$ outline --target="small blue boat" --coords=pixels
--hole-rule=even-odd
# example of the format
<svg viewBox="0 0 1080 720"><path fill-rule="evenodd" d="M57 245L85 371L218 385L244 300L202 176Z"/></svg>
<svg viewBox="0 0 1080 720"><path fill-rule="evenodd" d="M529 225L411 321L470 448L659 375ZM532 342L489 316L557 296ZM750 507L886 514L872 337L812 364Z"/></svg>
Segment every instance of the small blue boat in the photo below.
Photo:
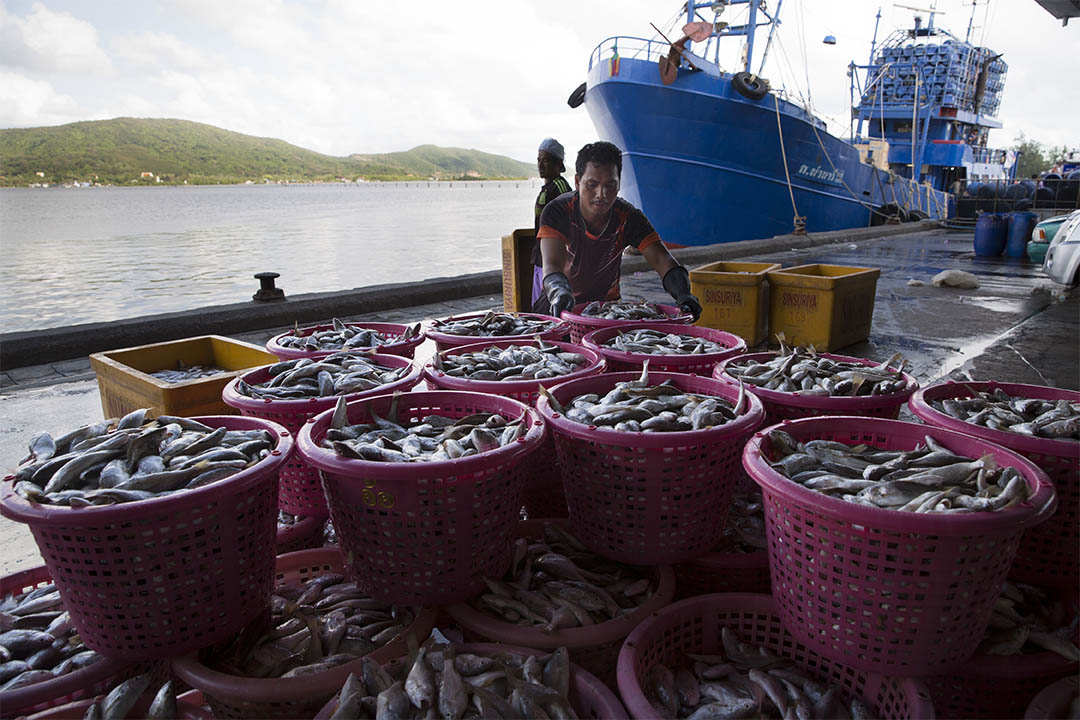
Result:
<svg viewBox="0 0 1080 720"><path fill-rule="evenodd" d="M1006 179L1006 153L985 148L988 129L1001 126L993 117L999 105L1007 66L995 53L957 38L930 23L897 31L876 47L876 34L867 65L851 64L852 121L847 140L835 136L818 117L751 71L756 30L769 28L761 67L774 37L782 1L769 11L760 0L730 0L725 3L687 1L683 36L674 42L622 36L605 39L592 51L586 83L571 95L570 106L584 104L601 138L617 144L624 152L622 195L645 212L669 246L700 245L766 237L796 231L824 231L912 219L949 217L955 210L955 196L949 192L974 179ZM720 40L745 37L745 59L739 72L727 72L718 65ZM739 9L741 22L724 21Z"/></svg>

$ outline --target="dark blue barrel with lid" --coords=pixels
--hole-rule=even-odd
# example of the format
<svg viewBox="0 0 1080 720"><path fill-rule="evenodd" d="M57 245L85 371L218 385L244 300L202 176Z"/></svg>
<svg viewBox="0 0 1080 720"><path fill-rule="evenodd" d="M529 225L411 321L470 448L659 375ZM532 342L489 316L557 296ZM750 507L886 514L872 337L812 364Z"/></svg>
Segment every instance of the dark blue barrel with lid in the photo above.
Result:
<svg viewBox="0 0 1080 720"><path fill-rule="evenodd" d="M1039 217L1037 213L1026 211L1016 211L1009 216L1007 241L1005 252L1008 257L1017 258L1023 258L1027 256L1027 245Z"/></svg>
<svg viewBox="0 0 1080 720"><path fill-rule="evenodd" d="M977 218L974 237L974 251L976 256L1000 256L1004 250L1006 245L1008 225L1007 219L999 214L991 213L984 213Z"/></svg>

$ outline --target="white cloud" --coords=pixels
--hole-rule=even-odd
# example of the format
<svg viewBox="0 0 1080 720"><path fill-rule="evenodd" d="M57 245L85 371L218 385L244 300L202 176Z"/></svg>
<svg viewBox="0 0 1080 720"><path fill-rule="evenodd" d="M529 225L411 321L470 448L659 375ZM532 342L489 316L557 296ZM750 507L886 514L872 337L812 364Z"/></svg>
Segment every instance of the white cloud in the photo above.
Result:
<svg viewBox="0 0 1080 720"><path fill-rule="evenodd" d="M63 123L78 109L77 103L69 96L57 93L49 82L41 80L35 80L18 74L0 70L0 121L7 126L26 126Z"/></svg>
<svg viewBox="0 0 1080 720"><path fill-rule="evenodd" d="M9 84L31 88L15 107L0 107L0 126L25 126L123 115L187 118L258 136L277 137L313 150L338 155L402 150L423 143L464 146L531 160L541 137L556 135L571 152L597 136L584 107L571 111L565 98L585 78L590 51L604 38L616 34L652 37L651 21L664 28L682 26L677 7L649 0L625 0L614 13L609 3L551 0L542 5L522 0L460 0L452 4L411 5L356 0L316 0L300 3L277 0L162 0L149 12L136 0L78 5L70 13L50 10L58 0L43 0L21 15L0 8L0 64L9 67ZM998 4L985 32L987 44L1004 53L1011 66L1001 118L1008 126L997 134L996 143L1006 145L1019 130L1046 142L1078 144L1075 119L1080 101L1064 90L1072 85L1067 63L1052 60L1078 50L1075 27L1065 28L1035 5L1016 1ZM851 0L789 0L765 75L805 90L808 74L815 106L837 135L847 134L848 100L848 60L865 61L873 28L875 7ZM960 0L940 0L948 26L963 35L969 7ZM910 19L910 11L885 7L879 38ZM731 69L739 51L733 42L720 61ZM835 47L820 44L825 33L838 37ZM759 58L765 43L761 34L754 52Z"/></svg>

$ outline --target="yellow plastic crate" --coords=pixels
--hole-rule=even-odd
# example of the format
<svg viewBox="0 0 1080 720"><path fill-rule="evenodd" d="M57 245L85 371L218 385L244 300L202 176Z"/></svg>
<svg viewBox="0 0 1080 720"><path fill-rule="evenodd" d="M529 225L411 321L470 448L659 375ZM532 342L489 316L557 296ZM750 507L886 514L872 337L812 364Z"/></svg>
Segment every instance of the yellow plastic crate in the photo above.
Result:
<svg viewBox="0 0 1080 720"><path fill-rule="evenodd" d="M696 324L733 333L743 338L748 346L753 346L763 341L768 335L769 286L765 274L782 267L777 263L729 262L715 262L690 270L691 289L702 305L702 313Z"/></svg>
<svg viewBox="0 0 1080 720"><path fill-rule="evenodd" d="M104 416L108 418L121 416L133 410L144 407L151 408L154 415L171 415L184 416L236 414L236 410L225 404L221 397L222 389L235 376L245 370L277 362L277 358L258 346L216 335L210 335L97 353L90 355L91 366L96 373ZM211 376L175 383L166 382L147 374L161 370L177 368L179 360L184 366L207 365L222 368L226 371Z"/></svg>
<svg viewBox="0 0 1080 720"><path fill-rule="evenodd" d="M531 254L536 243L535 232L533 228L516 229L509 235L503 237L501 242L502 270L503 308L505 312L532 312L532 302L533 266L531 260Z"/></svg>
<svg viewBox="0 0 1080 720"><path fill-rule="evenodd" d="M768 272L768 279L771 286L770 317L770 333L773 338L782 331L790 345L813 345L817 350L828 351L844 347L868 338L870 333L879 269L821 264L812 264Z"/></svg>

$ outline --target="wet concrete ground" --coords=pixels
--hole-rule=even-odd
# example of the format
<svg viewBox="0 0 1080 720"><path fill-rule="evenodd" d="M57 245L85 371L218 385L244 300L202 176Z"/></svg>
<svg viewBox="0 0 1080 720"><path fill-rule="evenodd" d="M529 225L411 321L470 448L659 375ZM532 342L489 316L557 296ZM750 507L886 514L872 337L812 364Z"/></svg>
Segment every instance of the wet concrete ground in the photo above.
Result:
<svg viewBox="0 0 1080 720"><path fill-rule="evenodd" d="M883 360L900 350L908 362L908 371L925 386L942 378L1020 382L1080 390L1080 296L1048 281L1037 266L1020 260L974 258L971 234L937 230L893 237L741 258L750 261L773 261L788 266L819 262L880 268L870 340L837 351L845 354ZM0 397L0 462L10 469L25 455L26 441L41 428L58 433L103 418L96 383L87 360L9 370ZM479 297L346 319L350 321L377 320L408 323L501 305L501 296ZM28 529L0 517L0 575L41 563ZM652 271L623 276L623 294L659 301L670 300ZM947 268L975 273L982 285L976 290L931 287L930 277ZM259 345L287 327L236 336ZM430 342L421 347L416 357L427 359L435 349ZM926 286L908 287L908 279L922 280Z"/></svg>

